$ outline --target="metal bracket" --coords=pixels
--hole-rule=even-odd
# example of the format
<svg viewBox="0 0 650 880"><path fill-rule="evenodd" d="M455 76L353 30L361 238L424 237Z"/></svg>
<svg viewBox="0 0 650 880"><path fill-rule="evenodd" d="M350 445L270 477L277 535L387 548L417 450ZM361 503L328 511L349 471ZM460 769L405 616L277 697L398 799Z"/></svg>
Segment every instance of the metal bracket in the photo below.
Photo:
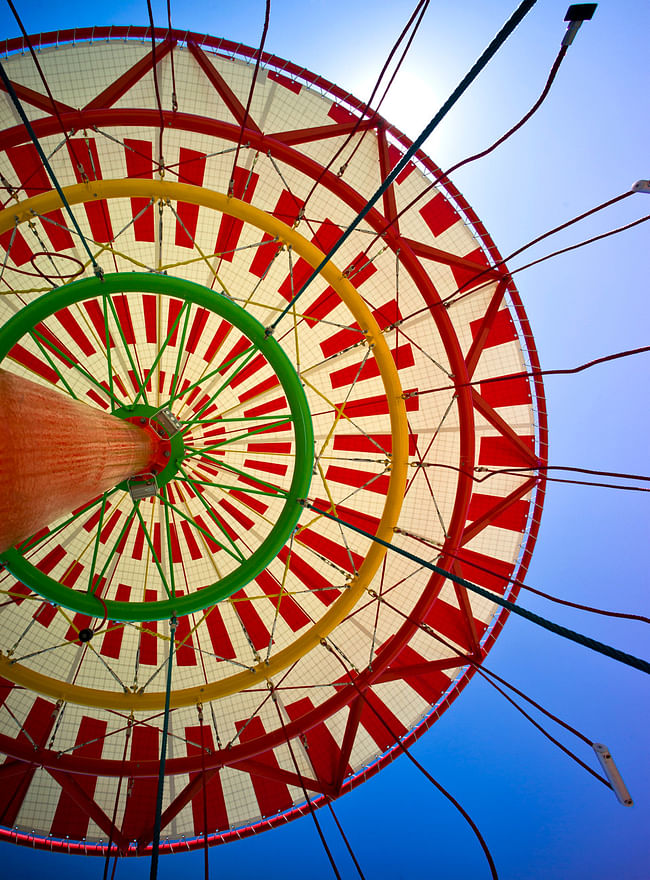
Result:
<svg viewBox="0 0 650 880"><path fill-rule="evenodd" d="M137 502L156 495L158 491L156 476L151 473L136 476L126 481L129 492L133 501Z"/></svg>
<svg viewBox="0 0 650 880"><path fill-rule="evenodd" d="M151 417L152 419L160 424L170 438L182 430L182 424L177 417L173 414L169 408L161 410Z"/></svg>

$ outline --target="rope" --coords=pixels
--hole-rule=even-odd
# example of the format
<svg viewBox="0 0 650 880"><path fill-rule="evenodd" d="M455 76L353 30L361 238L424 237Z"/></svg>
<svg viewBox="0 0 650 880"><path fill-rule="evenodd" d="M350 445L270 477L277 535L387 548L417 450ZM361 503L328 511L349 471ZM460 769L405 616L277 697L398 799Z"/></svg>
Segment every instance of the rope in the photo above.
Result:
<svg viewBox="0 0 650 880"><path fill-rule="evenodd" d="M343 244L417 152L426 140L492 58L525 16L535 4L536 0L524 0L502 28L442 106L388 175L371 198L350 224L342 235L275 320L267 329L267 334L271 334L279 322L291 309L297 300L319 275L321 271Z"/></svg>
<svg viewBox="0 0 650 880"><path fill-rule="evenodd" d="M269 26L270 12L270 0L266 0L265 9L265 18L261 40L257 53L256 61L244 115L241 125L238 142L237 144L229 186L228 195L232 196L234 192L234 178L246 124L248 118L260 65L261 58L263 51Z"/></svg>
<svg viewBox="0 0 650 880"><path fill-rule="evenodd" d="M172 111L175 112L178 110L178 106L175 76L174 55L173 50L170 54L171 62L172 88ZM167 0L168 31L170 38L172 33L171 10L171 0Z"/></svg>
<svg viewBox="0 0 650 880"><path fill-rule="evenodd" d="M327 172L339 156L346 148L356 134L363 120L368 117L372 123L377 116L380 107L392 83L404 60L429 4L430 0L420 0L390 52L373 88L370 96L352 130L348 135L344 142L334 154L326 166L324 166L312 186L303 204L303 214L309 200ZM419 13L420 15L412 33L385 91L375 109L371 112L371 105L382 80L391 61L400 44ZM349 163L360 145L367 130L366 129L352 153L341 168L341 174Z"/></svg>
<svg viewBox="0 0 650 880"><path fill-rule="evenodd" d="M619 472L608 472L591 469L568 466L556 466L539 464L533 467L519 467L492 469L481 467L474 469L487 472L485 477L475 477L468 474L475 482L483 482L492 476L500 474L518 475L523 472L535 470L542 471L561 471L591 475L612 477L623 480L638 480L650 483L650 477L646 476ZM546 473L546 479L550 481L563 482L581 485L595 486L640 491L650 491L643 487L631 487L592 481L581 481L550 477Z"/></svg>
<svg viewBox="0 0 650 880"><path fill-rule="evenodd" d="M398 609L384 598L377 596L378 604L382 601L392 610L458 655L464 663L468 663L521 714L549 740L590 774L611 789L610 783L583 761L573 752L562 744L534 719L515 701L504 692L489 676L499 681L505 686L524 699L549 718L576 736L592 748L594 743L578 730L551 713L521 691L483 666L475 660L462 653L453 645L433 631L428 625L415 620Z"/></svg>
<svg viewBox="0 0 650 880"><path fill-rule="evenodd" d="M580 248L628 230L650 220L650 215L646 215L636 220L603 233L596 235L572 245L559 249L515 269L511 270L507 273L507 278L511 276L560 255ZM458 302L462 297L457 297L452 304ZM468 291L463 297L470 293ZM472 289L471 293L476 292Z"/></svg>
<svg viewBox="0 0 650 880"><path fill-rule="evenodd" d="M474 467L475 472L483 472L486 476L478 477L473 473L457 466L444 463L426 462L420 457L417 462L412 463L412 467L421 468L434 467L448 469L462 474L476 483L481 483L493 476L503 474L520 476L529 471L565 471L596 475L610 476L620 479L638 479L644 481L650 481L650 477L614 472L605 472L596 470L573 467L551 466L539 464L525 467L499 468L494 469L483 466ZM649 488L582 480L571 480L564 478L552 477L545 473L545 481L597 487L610 488L631 491L638 491L649 492Z"/></svg>
<svg viewBox="0 0 650 880"><path fill-rule="evenodd" d="M330 801L328 801L327 805L348 850L349 854L353 861L361 880L365 880L365 876L361 868L341 825Z"/></svg>
<svg viewBox="0 0 650 880"><path fill-rule="evenodd" d="M296 774L299 778L302 790L311 815L337 880L341 880L341 876L317 818L312 804L306 789L302 775L300 772L296 758L291 744L277 699L274 686L269 683L271 690L271 696L277 712L292 760Z"/></svg>
<svg viewBox="0 0 650 880"><path fill-rule="evenodd" d="M509 261L534 245L580 221L633 195L634 191L630 190L606 201L576 216L529 241L493 265L482 271L472 278L465 281L456 291L445 298L438 305L446 303L459 292L489 272L499 268ZM454 302L460 301L458 297Z"/></svg>
<svg viewBox="0 0 650 880"><path fill-rule="evenodd" d="M204 868L205 880L209 880L208 838L207 823L207 797L205 773L205 748L204 737L203 714L202 704L198 704L197 707L200 727L202 780L203 778L202 795L203 816L204 830L203 834L204 840Z"/></svg>
<svg viewBox="0 0 650 880"><path fill-rule="evenodd" d="M511 583L520 588L539 596L552 602L584 611L614 618L628 619L650 624L650 618L640 615L601 609L569 601L547 593L533 587L514 577L507 577L489 568L468 559L460 554L445 550L445 554L453 557L462 563L499 578L506 583ZM428 540L402 530L397 531L443 552L443 547Z"/></svg>
<svg viewBox="0 0 650 880"><path fill-rule="evenodd" d="M168 728L169 722L173 659L175 647L175 633L177 625L177 617L172 617L170 621L170 646L169 650L162 738L161 750L154 829L152 844L152 850L150 876L150 880L156 880L158 869L160 834L166 757Z"/></svg>
<svg viewBox="0 0 650 880"><path fill-rule="evenodd" d="M633 195L634 191L630 190L576 216L529 241L494 264L487 267L465 281L447 296L430 306L424 306L406 316L401 320L400 325L431 309L458 303L464 298L478 292L482 288L474 288L475 283L486 275L491 274L524 251L545 239L579 222L584 219ZM565 249L550 254L540 260L547 259L574 248L581 246L624 230L629 227L624 226ZM515 273L529 267L539 261L535 262L511 271L506 271L502 277L507 280ZM642 218L629 226L642 222L646 219ZM471 291L464 289L472 285ZM485 284L494 283L492 279Z"/></svg>
<svg viewBox="0 0 650 880"><path fill-rule="evenodd" d="M318 508L308 500L303 500L303 505L327 518L340 523L369 539L391 550L425 568L479 595L517 615L522 617L558 635L645 673L650 674L650 662L634 656L548 620L502 597L436 565L408 551L382 539L329 513Z"/></svg>
<svg viewBox="0 0 650 880"><path fill-rule="evenodd" d="M50 163L45 154L17 95L10 81L2 64L0 62L0 76L9 95L24 125L55 188L86 251L93 268L95 275L101 279L103 275L103 271L96 261L83 234L68 202L62 190Z"/></svg>
<svg viewBox="0 0 650 880"><path fill-rule="evenodd" d="M116 826L116 822L117 812L122 784L124 776L120 775L117 788L109 837L104 868L103 880L107 880L113 840L114 830ZM123 766L126 761L126 756L133 723L132 717L129 717L127 724L126 734L122 760ZM115 864L117 861L117 852L115 858ZM113 875L116 870L114 865Z"/></svg>
<svg viewBox="0 0 650 880"><path fill-rule="evenodd" d="M399 60L378 103L372 118L373 123L377 116L378 111L390 90L397 75L409 51L429 5L428 1L423 5L416 23ZM346 169L349 164L360 147L369 130L367 128L362 134L357 144L343 166L342 171Z"/></svg>
<svg viewBox="0 0 650 880"><path fill-rule="evenodd" d="M157 67L155 37L155 30L151 0L147 0L147 4L151 35L152 72L153 76L156 101L160 119L159 142L159 173L162 174L164 170L163 149L164 119L160 93L157 72Z"/></svg>
<svg viewBox="0 0 650 880"><path fill-rule="evenodd" d="M430 184L404 207L396 215L372 240L364 253L395 224L398 220L439 183L460 168L491 153L519 130L538 110L546 98L555 79L560 66L566 54L568 47L562 46L554 62L542 92L535 103L525 115L503 135L487 148L456 163L444 171L439 172Z"/></svg>
<svg viewBox="0 0 650 880"><path fill-rule="evenodd" d="M610 783L554 737L541 725L498 686L485 675L478 664L472 661L473 668L516 709L537 729L549 740L595 778L611 789L612 787Z"/></svg>
<svg viewBox="0 0 650 880"><path fill-rule="evenodd" d="M572 368L548 370L537 370L508 374L501 376L480 379L454 385L444 386L437 388L411 392L410 396L419 396L445 390L454 390L460 388L504 381L520 378L532 378L544 376L576 374L599 364L650 351L650 345L638 348L615 353L592 360Z"/></svg>
<svg viewBox="0 0 650 880"><path fill-rule="evenodd" d="M66 142L70 149L73 158L78 169L82 172L82 166L77 156L74 143L67 133L56 103L46 78L20 16L12 0L6 0L19 26L23 36L23 40L26 44L30 52L33 61L51 103L53 112L60 126ZM26 183L30 180L36 172L32 172Z"/></svg>
<svg viewBox="0 0 650 880"><path fill-rule="evenodd" d="M493 859L486 842L475 823L463 807L413 756L397 734L392 729L388 723L362 692L347 666L339 655L324 638L321 643L339 662L345 670L346 674L359 696L384 726L396 744L408 758L420 771L456 808L471 827L481 846L488 862L493 880L498 880L498 876Z"/></svg>

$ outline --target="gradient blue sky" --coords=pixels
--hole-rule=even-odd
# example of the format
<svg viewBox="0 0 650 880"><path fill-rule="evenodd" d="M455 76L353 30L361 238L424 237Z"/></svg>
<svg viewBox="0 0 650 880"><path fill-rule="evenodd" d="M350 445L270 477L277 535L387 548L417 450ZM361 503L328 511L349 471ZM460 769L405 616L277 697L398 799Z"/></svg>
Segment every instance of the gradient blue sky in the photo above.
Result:
<svg viewBox="0 0 650 880"><path fill-rule="evenodd" d="M650 702L647 676L564 641L519 619L510 619L490 656L489 666L595 740L609 745L636 803L631 810L620 806L613 795L557 750L477 677L413 752L471 813L490 845L502 880L646 880L650 875L650 765L646 740ZM648 178L647 46L650 6L638 0L604 0L571 47L547 103L526 127L494 155L463 169L453 178L505 254L543 231L628 189L637 178ZM602 355L648 344L647 272L648 225L542 264L517 276L544 368L569 367ZM528 583L577 601L650 615L646 558L648 543L647 494L551 484ZM467 825L403 757L335 806L368 880L431 876L461 880L490 876L483 855ZM571 376L547 379L551 463L641 473L648 472L647 354ZM318 72L362 98L367 97L385 56L415 3L404 0L346 3L336 0L274 0L266 49ZM563 35L567 0L541 0L425 147L442 168L492 142L526 111L539 93ZM412 51L381 112L412 137L416 136L515 7L511 0L460 0L454 5L433 0ZM333 876L309 817L281 829L210 851L211 876L292 880ZM257 45L263 20L264 0L240 0L233 4L172 3L173 25ZM29 33L87 24L147 24L146 2L27 4L17 4ZM522 593L522 605L636 655L650 655L645 625L572 612ZM30 880L56 870L102 877L102 861L43 854L1 844L4 873ZM525 254L530 259L650 213L650 198L638 194ZM158 877L203 876L202 853L162 858ZM345 878L357 876L327 815L319 815ZM149 860L126 860L118 865L117 878L149 877ZM0 38L20 33L7 6L0 7ZM560 738L595 767L590 749L562 734ZM166 24L166 4L154 2L155 23Z"/></svg>

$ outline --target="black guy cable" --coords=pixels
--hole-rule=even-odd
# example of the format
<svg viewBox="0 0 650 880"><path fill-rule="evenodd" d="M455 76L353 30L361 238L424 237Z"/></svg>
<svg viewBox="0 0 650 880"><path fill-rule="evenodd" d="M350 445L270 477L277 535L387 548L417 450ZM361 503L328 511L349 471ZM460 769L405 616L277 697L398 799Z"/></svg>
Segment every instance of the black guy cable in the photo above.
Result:
<svg viewBox="0 0 650 880"><path fill-rule="evenodd" d="M634 656L548 620L496 594L412 553L319 508L308 500L303 500L301 504L317 513L350 529L429 570L479 595L517 615L522 617L554 633L603 655L650 675L650 662Z"/></svg>

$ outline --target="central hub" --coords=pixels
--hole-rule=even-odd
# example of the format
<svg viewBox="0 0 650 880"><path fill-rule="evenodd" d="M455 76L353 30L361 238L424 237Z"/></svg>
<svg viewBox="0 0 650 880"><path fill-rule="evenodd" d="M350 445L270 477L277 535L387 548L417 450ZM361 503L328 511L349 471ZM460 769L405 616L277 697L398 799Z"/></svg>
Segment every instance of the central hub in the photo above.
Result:
<svg viewBox="0 0 650 880"><path fill-rule="evenodd" d="M151 435L154 441L155 453L148 468L144 473L154 473L158 487L162 487L175 477L185 457L185 448L182 432L170 435L161 422L155 419L160 409L147 404L133 404L115 410L113 415L123 420L134 424ZM128 487L126 481L118 486L126 491Z"/></svg>
<svg viewBox="0 0 650 880"><path fill-rule="evenodd" d="M104 515L109 508L108 493L95 494L85 507L73 512L70 527L76 537L80 524L96 534L91 562L99 584L110 568L116 586L107 586L101 598L88 589L78 589L47 575L15 548L3 552L1 560L14 576L47 600L84 614L116 620L149 621L195 613L228 598L251 582L280 554L296 527L312 479L314 442L310 409L300 377L288 355L255 317L225 295L183 279L152 273L127 272L74 281L31 303L0 329L0 360L39 322L76 303L93 301L104 316L106 340L117 335L109 316L119 321L117 303L134 314L142 305L142 295L156 294L159 323L168 327L158 335L156 358L145 379L138 377L129 343L123 342L124 352L111 359L107 349L108 384L84 369L75 379L80 397L94 385L105 390L115 406L109 423L130 422L127 433L141 439L144 454L116 473L109 486L123 491L110 501L109 523ZM145 402L147 381L156 366L167 375L177 374L184 357L185 385L155 405ZM130 601L115 598L121 574L126 585L136 585L139 570L155 598ZM225 328L229 339L224 349L195 354L186 337L200 326L203 343L209 347ZM135 366L131 381L141 380L133 403L125 398L130 376L122 354ZM175 589L188 565L194 574L186 592ZM260 403L264 411L258 413L254 399L270 390L283 396ZM183 424L170 409L190 407ZM121 518L121 532L103 541ZM150 499L144 512L138 502Z"/></svg>

